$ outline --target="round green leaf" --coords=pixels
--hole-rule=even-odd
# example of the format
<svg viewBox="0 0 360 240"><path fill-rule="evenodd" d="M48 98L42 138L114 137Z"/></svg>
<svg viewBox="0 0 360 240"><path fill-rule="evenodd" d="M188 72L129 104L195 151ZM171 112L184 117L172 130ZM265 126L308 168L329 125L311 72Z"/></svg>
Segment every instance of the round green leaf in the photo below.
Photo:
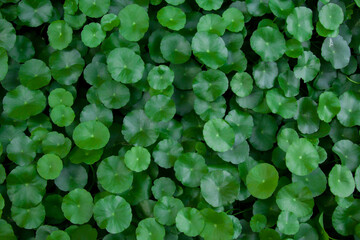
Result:
<svg viewBox="0 0 360 240"><path fill-rule="evenodd" d="M285 234L288 235L292 235L296 234L299 230L300 227L299 222L296 215L294 213L286 211L282 211L279 216L277 221L277 225L279 229L280 232Z"/></svg>
<svg viewBox="0 0 360 240"><path fill-rule="evenodd" d="M170 226L171 225L175 224L175 219L178 213L184 206L183 202L181 200L168 196L163 196L163 197L159 199L159 201L155 204L154 209L154 216L157 221L161 224Z"/></svg>
<svg viewBox="0 0 360 240"><path fill-rule="evenodd" d="M149 83L150 87L156 90L164 90L169 86L171 85L174 80L174 73L168 66L164 65L160 65L151 69L148 75L147 79Z"/></svg>
<svg viewBox="0 0 360 240"><path fill-rule="evenodd" d="M360 156L360 146L356 144L355 145L352 141L345 139L337 142L336 142L332 148L332 151L337 154L340 158L343 166L344 164L350 171L354 171L359 165L360 163L360 159L357 157Z"/></svg>
<svg viewBox="0 0 360 240"><path fill-rule="evenodd" d="M4 219L0 219L0 238L2 238L8 240L15 240L17 239L15 235L11 225L7 223Z"/></svg>
<svg viewBox="0 0 360 240"><path fill-rule="evenodd" d="M327 123L331 122L334 116L335 116L339 113L341 109L340 102L336 95L332 92L323 92L319 97L319 105L317 111L318 115L320 119L321 120Z"/></svg>
<svg viewBox="0 0 360 240"><path fill-rule="evenodd" d="M293 1L285 0L269 0L269 7L273 14L278 17L283 18L285 18L291 13L295 6L294 5Z"/></svg>
<svg viewBox="0 0 360 240"><path fill-rule="evenodd" d="M319 12L319 20L321 23L326 29L333 30L337 29L344 20L344 14L341 8L341 7L334 3L328 3L321 8Z"/></svg>
<svg viewBox="0 0 360 240"><path fill-rule="evenodd" d="M272 89L266 93L266 100L267 104L272 112L277 114L281 116L286 119L293 118L295 115L297 111L297 102L295 98L296 97L285 97L279 89Z"/></svg>
<svg viewBox="0 0 360 240"><path fill-rule="evenodd" d="M320 120L317 113L317 106L315 101L308 97L305 97L298 100L298 106L297 113L295 116L296 121L297 119L297 124L298 128L302 133L306 134L310 134L314 133L319 130L320 122Z"/></svg>
<svg viewBox="0 0 360 240"><path fill-rule="evenodd" d="M105 126L110 127L113 121L113 114L111 110L105 107L101 104L90 104L86 106L85 106L81 112L80 115L80 122L83 122L95 120L102 122Z"/></svg>
<svg viewBox="0 0 360 240"><path fill-rule="evenodd" d="M223 1L224 0L195 0L199 7L207 11L213 10L217 10L222 7Z"/></svg>
<svg viewBox="0 0 360 240"><path fill-rule="evenodd" d="M68 91L62 88L57 88L53 90L49 93L48 100L49 105L51 108L55 108L56 106L63 105L70 107L73 105L74 99L73 95Z"/></svg>
<svg viewBox="0 0 360 240"><path fill-rule="evenodd" d="M155 218L147 218L140 221L136 229L136 239L139 240L157 240L164 239L165 235L165 228L156 221Z"/></svg>
<svg viewBox="0 0 360 240"><path fill-rule="evenodd" d="M97 170L97 177L100 184L106 191L116 194L122 193L126 191L131 187L133 180L133 174L126 166L123 159L117 156L111 156L101 161L101 162Z"/></svg>
<svg viewBox="0 0 360 240"><path fill-rule="evenodd" d="M32 27L37 27L44 23L44 22L48 22L51 18L53 13L53 7L50 0L40 0L36 1L30 0L23 0L19 3L18 8L18 16L21 21L26 25Z"/></svg>
<svg viewBox="0 0 360 240"><path fill-rule="evenodd" d="M204 198L210 205L214 207L218 207L229 204L233 203L239 194L240 186L239 180L229 172L224 170L217 170L210 172L203 176L201 180L200 189L201 187L201 193Z"/></svg>
<svg viewBox="0 0 360 240"><path fill-rule="evenodd" d="M186 235L190 237L194 237L200 234L202 231L204 227L205 223L204 218L200 212L200 211L195 208L185 207L180 210L177 214L176 219L176 226L178 230L182 232Z"/></svg>
<svg viewBox="0 0 360 240"><path fill-rule="evenodd" d="M76 126L73 132L73 139L76 145L80 148L87 150L94 150L102 148L108 143L110 136L110 134L108 128L102 123L98 121L90 121L86 122L83 122Z"/></svg>
<svg viewBox="0 0 360 240"><path fill-rule="evenodd" d="M218 36L216 34L204 32L197 32L193 38L191 47L195 56L203 63L210 68L216 69L222 66L226 63L228 55L228 51L223 40Z"/></svg>
<svg viewBox="0 0 360 240"><path fill-rule="evenodd" d="M93 18L97 18L101 17L108 12L110 5L110 0L79 0L79 9L87 16Z"/></svg>
<svg viewBox="0 0 360 240"><path fill-rule="evenodd" d="M304 51L303 47L299 41L295 39L290 39L286 41L286 49L285 54L289 57L294 58L298 58L301 54L302 56L303 51Z"/></svg>
<svg viewBox="0 0 360 240"><path fill-rule="evenodd" d="M169 178L165 177L160 177L162 178L157 178L154 182L152 187L151 190L153 194L155 199L159 200L160 199L164 196L173 196L176 190L176 186L174 182Z"/></svg>
<svg viewBox="0 0 360 240"><path fill-rule="evenodd" d="M159 133L154 122L149 119L143 110L134 110L128 113L124 118L122 128L122 133L124 136L125 140L131 144L137 145L141 146L146 147L152 144L158 139Z"/></svg>
<svg viewBox="0 0 360 240"><path fill-rule="evenodd" d="M250 39L251 47L257 54L261 56L262 60L267 61L275 61L282 57L286 49L285 40L283 36L280 31L274 28L270 27L261 27L254 31Z"/></svg>
<svg viewBox="0 0 360 240"><path fill-rule="evenodd" d="M105 63L99 62L93 62L89 64L88 64L84 70L84 77L87 83L96 87L97 87L101 86L103 82L109 81L112 79L110 74L107 69L107 65Z"/></svg>
<svg viewBox="0 0 360 240"><path fill-rule="evenodd" d="M116 48L110 52L107 57L107 68L113 79L118 82L125 83L123 84L135 83L141 80L145 68L144 63L140 56L138 55L132 50L128 48Z"/></svg>
<svg viewBox="0 0 360 240"><path fill-rule="evenodd" d="M216 14L206 14L201 17L197 25L197 31L200 32L205 32L217 34L219 36L225 35L224 34L226 27L226 23L222 17L220 15Z"/></svg>
<svg viewBox="0 0 360 240"><path fill-rule="evenodd" d="M320 160L319 155L315 147L305 138L302 138L293 142L288 148L285 159L286 161L286 165L291 172L297 175L302 176L307 175L317 168Z"/></svg>
<svg viewBox="0 0 360 240"><path fill-rule="evenodd" d="M54 124L60 127L64 127L68 126L73 122L75 118L75 114L71 107L70 107L63 105L58 105L52 109L50 113L50 117Z"/></svg>
<svg viewBox="0 0 360 240"><path fill-rule="evenodd" d="M313 195L313 197L316 197L322 194L326 190L327 184L327 180L326 176L320 168L317 168L309 174L305 176L298 176L294 174L292 174L292 181L301 183L309 188Z"/></svg>
<svg viewBox="0 0 360 240"><path fill-rule="evenodd" d="M253 81L252 77L248 73L244 72L240 73L236 73L232 78L230 82L230 86L232 91L239 97L245 97L249 95L252 92L253 88Z"/></svg>
<svg viewBox="0 0 360 240"><path fill-rule="evenodd" d="M70 240L70 236L64 231L60 230L58 230L51 232L51 234L45 239L48 240Z"/></svg>
<svg viewBox="0 0 360 240"><path fill-rule="evenodd" d="M106 36L106 34L99 23L96 23L92 22L92 23L85 25L81 33L81 38L83 43L87 46L91 48L94 48L98 46L102 43Z"/></svg>
<svg viewBox="0 0 360 240"><path fill-rule="evenodd" d="M0 19L0 47L1 47L8 51L12 49L14 46L17 38L15 30L12 24L4 19Z"/></svg>
<svg viewBox="0 0 360 240"><path fill-rule="evenodd" d="M304 51L302 55L298 58L298 62L294 69L295 76L304 80L304 82L309 82L313 80L319 72L320 70L320 60L310 51Z"/></svg>
<svg viewBox="0 0 360 240"><path fill-rule="evenodd" d="M61 171L63 168L63 163L62 161L57 155L53 154L45 154L38 160L37 165L37 171L41 177L47 180L51 180L56 178L60 175Z"/></svg>
<svg viewBox="0 0 360 240"><path fill-rule="evenodd" d="M190 59L191 53L191 48L190 44L186 39L186 38L181 35L177 33L170 33L163 37L160 44L160 50L162 55L164 59L172 63L173 64L182 64L186 62Z"/></svg>
<svg viewBox="0 0 360 240"><path fill-rule="evenodd" d="M359 216L360 202L357 198L354 201L349 207L345 208L338 206L335 209L332 215L332 224L337 232L343 236L346 236L353 235L356 226L359 222L360 220Z"/></svg>
<svg viewBox="0 0 360 240"><path fill-rule="evenodd" d="M186 16L184 12L179 8L171 6L166 6L162 8L157 12L157 18L160 24L163 26L175 31L177 31L183 28L184 28L186 21Z"/></svg>
<svg viewBox="0 0 360 240"><path fill-rule="evenodd" d="M225 74L222 72L218 70L211 69L207 71L203 71L197 74L193 82L193 86L194 92L196 96L207 101L213 101L225 93L228 88L228 80Z"/></svg>
<svg viewBox="0 0 360 240"><path fill-rule="evenodd" d="M136 172L140 172L146 170L149 166L151 160L150 158L150 154L147 149L139 146L135 147L133 147L129 150L126 153L124 159L125 165L131 170Z"/></svg>
<svg viewBox="0 0 360 240"><path fill-rule="evenodd" d="M64 196L61 207L65 217L72 223L75 224L83 224L89 221L93 214L93 199L90 193L84 189L79 189L79 188L73 190L66 195Z"/></svg>
<svg viewBox="0 0 360 240"><path fill-rule="evenodd" d="M18 120L25 120L31 117L40 113L45 109L46 105L46 99L42 91L38 90L31 90L24 86L20 85L13 90L8 92L3 99L3 105L4 113L9 117Z"/></svg>
<svg viewBox="0 0 360 240"><path fill-rule="evenodd" d="M203 134L206 144L215 151L220 152L224 152L229 150L233 145L235 141L235 135L234 131L228 123L227 123L222 119L212 119L205 123L203 130Z"/></svg>
<svg viewBox="0 0 360 240"><path fill-rule="evenodd" d="M49 26L47 32L50 44L54 49L61 50L65 48L69 45L72 40L72 36L73 32L72 28L63 20L59 20L52 22Z"/></svg>
<svg viewBox="0 0 360 240"><path fill-rule="evenodd" d="M311 191L305 186L300 183L295 182L287 185L281 188L277 194L276 198L276 202L278 206L282 211L286 211L294 213L298 217L303 217L307 216L312 213L312 211L314 204L314 200Z"/></svg>
<svg viewBox="0 0 360 240"><path fill-rule="evenodd" d="M297 133L294 129L288 128L285 128L281 129L277 137L277 143L280 148L285 152L287 152L289 147L290 146L299 139L299 137Z"/></svg>
<svg viewBox="0 0 360 240"><path fill-rule="evenodd" d="M57 155L61 158L64 158L70 152L71 146L71 140L68 138L64 137L64 135L60 133L53 131L55 132L50 132L46 134L45 138L42 141L42 149L44 154L53 153Z"/></svg>
<svg viewBox="0 0 360 240"><path fill-rule="evenodd" d="M250 226L253 232L259 232L266 227L267 221L266 217L264 215L260 214L256 214L252 216L250 222Z"/></svg>
<svg viewBox="0 0 360 240"><path fill-rule="evenodd" d="M34 159L36 155L36 151L37 149L36 145L34 141L28 137L24 135L20 135L12 139L10 143L8 144L6 149L7 155L7 157L18 165L22 166L30 164Z"/></svg>
<svg viewBox="0 0 360 240"><path fill-rule="evenodd" d="M236 8L229 8L223 12L222 16L226 25L226 29L232 32L238 32L244 29L244 16L242 12Z"/></svg>
<svg viewBox="0 0 360 240"><path fill-rule="evenodd" d="M132 214L130 204L126 202L123 198L119 196L110 195L97 201L94 206L94 218L100 228L105 228L109 232L113 234L119 233L123 231L129 227L132 219Z"/></svg>
<svg viewBox="0 0 360 240"><path fill-rule="evenodd" d="M246 177L246 185L250 194L257 198L261 199L265 199L270 197L272 195L276 188L278 184L279 175L277 171L274 166L271 165L266 163L262 163L257 165L251 169L248 173Z"/></svg>
<svg viewBox="0 0 360 240"><path fill-rule="evenodd" d="M57 51L52 54L49 59L49 64L51 71L52 77L58 82L63 85L70 85L76 83L82 73L85 62L81 57L80 52L75 49L71 50Z"/></svg>
<svg viewBox="0 0 360 240"><path fill-rule="evenodd" d="M275 82L275 80L278 74L278 68L276 63L274 62L266 62L262 61L253 67L253 76L256 84L259 88L264 89L269 89L273 87Z"/></svg>
<svg viewBox="0 0 360 240"><path fill-rule="evenodd" d="M101 26L104 31L110 31L114 29L114 28L119 26L120 24L120 20L117 15L113 14L114 13L110 13L105 15L101 18Z"/></svg>
<svg viewBox="0 0 360 240"><path fill-rule="evenodd" d="M207 166L205 162L205 160L200 154L196 153L182 153L176 161L174 165L175 175L178 180L185 186L190 187L196 187L200 186L200 182L202 178L208 171Z"/></svg>
<svg viewBox="0 0 360 240"><path fill-rule="evenodd" d="M164 139L157 144L152 153L152 155L156 164L163 168L169 168L173 167L175 162L177 159L181 154L183 150L183 148L180 143L173 139Z"/></svg>
<svg viewBox="0 0 360 240"><path fill-rule="evenodd" d="M150 98L146 103L145 106L145 112L148 117L154 121L157 122L161 121L166 122L170 121L174 116L176 112L176 109L174 101L170 98L164 95L159 94Z"/></svg>
<svg viewBox="0 0 360 240"><path fill-rule="evenodd" d="M330 62L335 69L340 69L345 67L349 64L350 60L351 52L349 47L346 41L339 34L339 36L332 38L326 38L323 43L322 45L321 52L322 57L326 60Z"/></svg>
<svg viewBox="0 0 360 240"><path fill-rule="evenodd" d="M360 94L356 92L350 90L345 92L339 97L341 109L339 113L337 114L337 118L342 125L346 127L351 127L356 125L360 125L360 105L358 104L360 100Z"/></svg>
<svg viewBox="0 0 360 240"><path fill-rule="evenodd" d="M311 9L310 9L306 7L297 7L293 9L293 11L287 16L286 21L286 28L288 32L294 36L294 38L301 42L302 42L306 41L310 39L312 35L313 27L312 21L313 15Z"/></svg>
<svg viewBox="0 0 360 240"><path fill-rule="evenodd" d="M128 88L123 84L122 83L111 80L110 80L101 84L101 85L97 90L97 94L101 103L107 108L110 109L119 109L123 107L129 102L130 98L130 92Z"/></svg>
<svg viewBox="0 0 360 240"><path fill-rule="evenodd" d="M21 84L27 87L32 90L41 88L49 84L51 80L51 75L50 70L43 61L36 59L32 59L27 61L22 65L21 66L19 70L19 77Z"/></svg>
<svg viewBox="0 0 360 240"><path fill-rule="evenodd" d="M207 240L218 240L220 239L225 240L231 240L233 239L234 229L232 221L230 217L223 212L217 212L212 209L208 208L205 208L200 211L204 218L205 222L204 228L202 232L201 231L200 236Z"/></svg>
<svg viewBox="0 0 360 240"><path fill-rule="evenodd" d="M11 208L11 217L20 228L29 229L35 229L39 227L43 222L45 218L45 210L44 205L40 204L35 207L28 208L24 208L18 207L13 205Z"/></svg>
<svg viewBox="0 0 360 240"><path fill-rule="evenodd" d="M77 164L84 162L84 163L88 164L92 164L100 160L101 157L103 153L103 149L93 150L86 150L76 147L74 147L71 152L69 158L72 163Z"/></svg>
<svg viewBox="0 0 360 240"><path fill-rule="evenodd" d="M121 25L119 29L120 33L126 40L133 41L139 41L144 35L147 31L149 27L149 17L147 11L142 7L136 4L131 4L124 7L121 11L120 9L119 16L118 14L121 24Z"/></svg>
<svg viewBox="0 0 360 240"><path fill-rule="evenodd" d="M34 165L29 165L27 166L19 166L10 172L6 179L7 183L7 194L13 206L25 208L29 208L34 207L40 203L45 193L46 184L46 180L42 179L37 173Z"/></svg>
<svg viewBox="0 0 360 240"><path fill-rule="evenodd" d="M353 176L351 172L346 166L342 166L338 164L336 164L332 169L329 174L329 178L328 182L329 182L330 191L335 195L341 197L347 197L353 193L355 189L355 184Z"/></svg>
<svg viewBox="0 0 360 240"><path fill-rule="evenodd" d="M65 164L59 176L54 180L55 184L60 190L65 191L69 191L73 190L77 188L84 188L87 183L88 179L88 175L85 169L82 165L69 164Z"/></svg>

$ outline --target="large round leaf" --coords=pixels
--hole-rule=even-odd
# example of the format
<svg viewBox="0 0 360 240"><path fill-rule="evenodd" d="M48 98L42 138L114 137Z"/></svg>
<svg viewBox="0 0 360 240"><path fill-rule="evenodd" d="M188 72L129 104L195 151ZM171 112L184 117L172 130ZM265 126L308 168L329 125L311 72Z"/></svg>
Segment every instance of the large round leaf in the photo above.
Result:
<svg viewBox="0 0 360 240"><path fill-rule="evenodd" d="M84 13L87 16L93 18L98 18L102 16L108 12L110 5L110 0L79 0L79 7L80 11Z"/></svg>
<svg viewBox="0 0 360 240"><path fill-rule="evenodd" d="M84 189L79 189L79 188L73 190L66 195L64 196L61 208L63 212L65 217L71 222L74 224L83 224L89 221L93 214L93 199L90 193Z"/></svg>
<svg viewBox="0 0 360 240"><path fill-rule="evenodd" d="M360 219L360 200L356 199L355 199L351 205L349 207L345 208L338 206L335 209L332 215L332 224L337 232L343 236L346 236L353 235L355 230L355 226L359 223Z"/></svg>
<svg viewBox="0 0 360 240"><path fill-rule="evenodd" d="M131 144L137 145L145 147L155 143L159 135L158 131L156 127L156 124L149 119L143 110L135 110L128 113L125 117L123 121L122 129L122 133L124 136L125 140Z"/></svg>
<svg viewBox="0 0 360 240"><path fill-rule="evenodd" d="M291 172L297 175L302 176L307 175L317 168L320 161L318 152L311 142L304 138L302 138L296 141L295 141L289 146L287 150L285 160L286 158L286 165Z"/></svg>
<svg viewBox="0 0 360 240"><path fill-rule="evenodd" d="M275 61L279 59L284 54L286 49L285 40L282 34L277 29L270 27L262 27L254 31L250 39L251 47L257 54L259 54L264 61Z"/></svg>
<svg viewBox="0 0 360 240"><path fill-rule="evenodd" d="M294 73L296 78L300 78L304 80L304 82L309 82L313 80L319 72L320 70L320 60L310 51L304 51L302 55L298 58L298 62L296 66L294 68Z"/></svg>
<svg viewBox="0 0 360 240"><path fill-rule="evenodd" d="M345 92L339 97L341 109L339 113L337 114L337 118L342 125L346 127L350 127L358 125L360 125L360 104L358 104L360 100L360 93L358 93L350 90Z"/></svg>
<svg viewBox="0 0 360 240"><path fill-rule="evenodd" d="M278 184L279 175L277 171L274 166L271 165L266 163L262 163L257 165L251 169L248 173L246 177L246 185L248 189L249 192L255 197L260 199L264 199L268 198L272 195L276 188Z"/></svg>
<svg viewBox="0 0 360 240"><path fill-rule="evenodd" d="M17 37L15 33L15 30L12 24L4 19L0 19L0 46L8 51L12 49L14 47L16 40Z"/></svg>
<svg viewBox="0 0 360 240"><path fill-rule="evenodd" d="M208 208L205 208L200 211L204 218L205 223L203 231L200 234L201 237L208 240L220 240L218 239L227 240L231 240L233 239L234 229L232 221L230 217L223 212L217 212L212 209Z"/></svg>
<svg viewBox="0 0 360 240"><path fill-rule="evenodd" d="M204 198L208 203L214 207L218 207L230 204L234 202L240 190L240 184L238 178L234 176L229 172L225 170L216 170L210 172L203 176L200 187L201 189L201 193Z"/></svg>
<svg viewBox="0 0 360 240"><path fill-rule="evenodd" d="M185 207L179 211L176 217L176 226L178 230L182 232L186 235L190 237L194 237L200 234L202 231L204 227L205 223L204 218L200 212L200 211L195 208Z"/></svg>
<svg viewBox="0 0 360 240"><path fill-rule="evenodd" d="M29 229L35 229L39 227L43 222L45 219L45 210L44 205L40 204L36 206L29 208L24 208L18 207L13 205L11 208L11 217L20 228Z"/></svg>
<svg viewBox="0 0 360 240"><path fill-rule="evenodd" d="M165 228L154 219L156 218L147 218L140 221L136 229L136 239L139 240L157 240L164 239L165 235Z"/></svg>
<svg viewBox="0 0 360 240"><path fill-rule="evenodd" d="M47 0L23 0L19 3L18 8L18 16L21 21L26 25L30 26L31 27L37 27L44 23L44 22L48 22L51 18L53 13L53 7L51 3L51 1Z"/></svg>
<svg viewBox="0 0 360 240"><path fill-rule="evenodd" d="M200 186L200 182L202 178L208 171L205 161L205 159L200 155L196 153L182 153L176 161L174 165L175 175L178 180L185 186L190 187L196 187Z"/></svg>
<svg viewBox="0 0 360 240"><path fill-rule="evenodd" d="M7 157L18 165L22 166L30 164L34 159L36 155L37 146L36 145L34 141L28 137L24 135L20 135L12 139L10 143L7 146L6 150L7 154Z"/></svg>
<svg viewBox="0 0 360 240"><path fill-rule="evenodd" d="M61 50L65 48L69 45L72 40L72 36L73 32L72 28L63 20L59 20L52 22L49 26L47 32L50 44L54 49Z"/></svg>
<svg viewBox="0 0 360 240"><path fill-rule="evenodd" d="M98 121L86 121L88 122L83 122L76 126L76 127L73 132L73 138L76 145L80 148L87 150L94 150L102 148L108 143L110 136L110 134L108 128L102 123Z"/></svg>
<svg viewBox="0 0 360 240"><path fill-rule="evenodd" d="M21 66L19 70L19 77L20 81L22 84L30 89L38 89L43 87L49 84L51 80L51 75L50 70L43 61L36 59L32 59L27 61L22 65Z"/></svg>
<svg viewBox="0 0 360 240"><path fill-rule="evenodd" d="M121 35L126 39L130 41L139 41L144 35L147 31L149 27L149 17L145 9L142 7L136 4L132 4L128 5L119 12L119 17L121 24L120 28L119 29Z"/></svg>
<svg viewBox="0 0 360 240"><path fill-rule="evenodd" d="M157 18L160 24L163 26L175 31L177 31L183 28L184 28L186 21L186 16L184 12L179 8L171 6L165 6L157 12Z"/></svg>
<svg viewBox="0 0 360 240"><path fill-rule="evenodd" d="M228 123L222 119L212 119L205 123L203 130L203 134L205 141L209 147L218 152L223 152L227 151L234 145L235 139L235 135L234 131Z"/></svg>
<svg viewBox="0 0 360 240"><path fill-rule="evenodd" d="M160 43L160 50L162 55L164 59L172 63L173 64L182 64L186 62L190 59L191 53L191 48L190 44L186 39L185 37L177 33L169 33L163 37Z"/></svg>
<svg viewBox="0 0 360 240"><path fill-rule="evenodd" d="M129 102L130 98L130 92L128 88L123 84L122 83L111 80L110 80L101 84L99 88L97 88L97 94L101 103L107 108L110 109L118 109L123 107Z"/></svg>
<svg viewBox="0 0 360 240"><path fill-rule="evenodd" d="M305 186L300 183L295 182L287 185L281 188L277 194L276 198L276 202L278 206L282 211L286 211L294 213L298 217L303 217L307 216L312 213L313 208L314 204L314 200L311 192L308 187Z"/></svg>
<svg viewBox="0 0 360 240"><path fill-rule="evenodd" d="M113 234L119 233L123 231L130 226L132 218L132 214L130 204L125 201L122 197L113 195L108 196L103 198L99 200L95 203L93 211L94 211L94 218L100 228L105 228L109 232Z"/></svg>
<svg viewBox="0 0 360 240"><path fill-rule="evenodd" d="M97 170L97 177L100 184L103 188L109 192L117 194L125 192L127 190L131 187L133 180L133 172L128 169L125 164L123 159L117 156L111 156L101 161L101 162Z"/></svg>
<svg viewBox="0 0 360 240"><path fill-rule="evenodd" d="M319 97L319 105L317 111L318 115L320 119L321 120L328 123L332 120L334 116L339 113L341 109L340 102L337 96L332 92L323 92Z"/></svg>
<svg viewBox="0 0 360 240"><path fill-rule="evenodd" d="M204 100L209 101L213 101L225 93L228 88L228 80L225 74L222 72L218 70L211 69L207 71L203 71L197 74L193 82L193 89L196 96Z"/></svg>
<svg viewBox="0 0 360 240"><path fill-rule="evenodd" d="M53 154L46 154L39 159L37 163L37 171L41 177L48 180L57 178L60 174L62 169L63 169L63 163L62 161L57 155Z"/></svg>
<svg viewBox="0 0 360 240"><path fill-rule="evenodd" d="M175 224L175 219L178 213L184 206L183 202L179 199L174 198L170 196L163 196L163 197L159 199L159 201L155 204L154 209L154 216L156 220L160 223L164 225L168 225L169 226Z"/></svg>
<svg viewBox="0 0 360 240"><path fill-rule="evenodd" d="M329 178L328 182L329 182L330 191L335 195L343 198L347 197L353 193L355 189L355 182L353 176L351 172L346 166L342 166L338 164L336 164L332 169L329 174Z"/></svg>
<svg viewBox="0 0 360 240"><path fill-rule="evenodd" d="M339 69L344 68L348 65L350 61L351 51L347 43L343 38L343 37L339 35L333 38L326 38L323 43L322 45L321 52L322 57L326 60L330 62L335 69Z"/></svg>
<svg viewBox="0 0 360 240"><path fill-rule="evenodd" d="M319 19L322 25L327 29L332 30L336 30L344 20L344 14L340 6L334 3L328 3L321 8L319 12Z"/></svg>
<svg viewBox="0 0 360 240"><path fill-rule="evenodd" d="M3 105L4 113L9 117L18 120L25 120L29 118L42 112L46 106L46 99L42 91L38 90L31 90L24 86L20 85L13 90L8 92L3 99Z"/></svg>
<svg viewBox="0 0 360 240"><path fill-rule="evenodd" d="M151 160L149 151L145 148L138 146L136 146L127 151L124 158L124 162L127 167L131 170L136 172L140 172L146 170L149 166Z"/></svg>
<svg viewBox="0 0 360 240"><path fill-rule="evenodd" d="M65 85L69 85L73 84L78 81L79 78L82 73L85 62L81 57L80 52L75 49L71 50L57 51L50 55L49 64L51 71L52 76L55 80L61 84Z"/></svg>
<svg viewBox="0 0 360 240"><path fill-rule="evenodd" d="M7 193L10 200L14 206L26 208L34 207L40 203L45 193L46 184L46 180L43 179L37 174L35 165L29 165L27 166L19 166L10 172L6 179L7 181Z"/></svg>
<svg viewBox="0 0 360 240"><path fill-rule="evenodd" d="M222 38L213 33L199 32L195 34L192 40L192 45L191 45L194 55L203 63L210 68L217 69L225 64L228 56L228 51Z"/></svg>
<svg viewBox="0 0 360 240"><path fill-rule="evenodd" d="M309 40L311 38L313 29L312 19L313 15L311 9L310 9L306 7L297 7L293 9L293 11L287 16L286 21L286 27L290 34L291 34L295 37L294 38L302 42Z"/></svg>
<svg viewBox="0 0 360 240"><path fill-rule="evenodd" d="M106 35L105 31L102 29L100 24L98 23L93 23L95 22L85 25L81 33L81 38L83 43L87 46L91 48L93 48L99 46L102 42L105 39Z"/></svg>

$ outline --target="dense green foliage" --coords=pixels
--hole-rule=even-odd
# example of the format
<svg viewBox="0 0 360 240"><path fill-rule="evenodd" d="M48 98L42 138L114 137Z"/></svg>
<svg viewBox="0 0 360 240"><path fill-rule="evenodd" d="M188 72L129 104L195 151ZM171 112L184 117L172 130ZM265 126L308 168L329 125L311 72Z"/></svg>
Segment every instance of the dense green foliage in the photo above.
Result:
<svg viewBox="0 0 360 240"><path fill-rule="evenodd" d="M360 0L61 0L0 0L0 240L186 240L190 239L219 240L291 240L360 239L360 7Z"/></svg>

